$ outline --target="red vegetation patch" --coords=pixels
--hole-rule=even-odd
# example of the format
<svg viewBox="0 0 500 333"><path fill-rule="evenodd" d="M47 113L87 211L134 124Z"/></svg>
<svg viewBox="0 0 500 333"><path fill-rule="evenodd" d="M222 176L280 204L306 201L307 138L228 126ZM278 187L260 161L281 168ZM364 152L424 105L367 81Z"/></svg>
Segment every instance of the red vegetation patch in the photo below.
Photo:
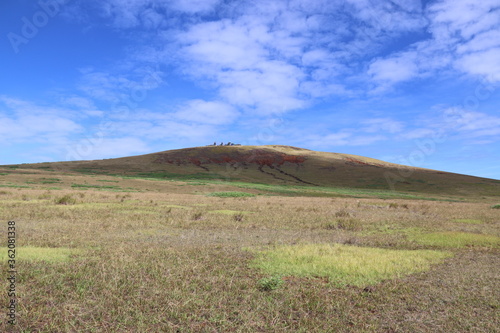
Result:
<svg viewBox="0 0 500 333"><path fill-rule="evenodd" d="M261 166L281 166L286 163L296 164L298 165L304 163L306 159L306 157L298 155L290 155L279 152L273 152L262 149L253 149L255 150L243 151L237 151L221 153L208 151L201 151L195 156L190 156L189 152L179 152L158 154L157 159L153 162L158 163L166 163L179 165L192 164L199 166L210 164L239 164L243 165L254 164Z"/></svg>

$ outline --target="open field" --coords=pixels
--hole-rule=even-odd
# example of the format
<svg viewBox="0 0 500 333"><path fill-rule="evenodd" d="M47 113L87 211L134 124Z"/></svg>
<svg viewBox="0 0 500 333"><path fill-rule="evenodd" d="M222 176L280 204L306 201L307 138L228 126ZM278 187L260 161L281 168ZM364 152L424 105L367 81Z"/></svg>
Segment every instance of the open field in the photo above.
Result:
<svg viewBox="0 0 500 333"><path fill-rule="evenodd" d="M7 221L16 220L18 321L14 329L20 332L497 332L500 325L500 216L498 196L470 196L429 193L402 193L390 191L326 187L270 185L204 180L169 180L147 177L126 177L5 167L0 169L0 218L4 229L2 263L7 271ZM3 309L7 306L7 283L4 278ZM3 320L0 332L12 328Z"/></svg>

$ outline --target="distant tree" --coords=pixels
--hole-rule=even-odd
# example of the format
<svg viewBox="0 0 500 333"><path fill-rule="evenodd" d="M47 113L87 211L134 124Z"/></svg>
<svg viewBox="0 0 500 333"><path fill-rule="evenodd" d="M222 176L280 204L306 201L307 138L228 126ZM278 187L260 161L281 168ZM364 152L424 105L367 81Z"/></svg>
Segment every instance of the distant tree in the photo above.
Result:
<svg viewBox="0 0 500 333"><path fill-rule="evenodd" d="M215 141L213 145L216 146L217 144Z"/></svg>

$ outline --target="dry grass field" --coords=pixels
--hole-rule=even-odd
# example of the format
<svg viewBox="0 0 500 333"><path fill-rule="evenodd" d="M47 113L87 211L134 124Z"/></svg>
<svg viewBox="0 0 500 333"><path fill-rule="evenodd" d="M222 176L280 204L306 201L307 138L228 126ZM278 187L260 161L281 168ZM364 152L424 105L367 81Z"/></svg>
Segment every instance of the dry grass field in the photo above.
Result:
<svg viewBox="0 0 500 333"><path fill-rule="evenodd" d="M274 186L216 181L172 181L137 177L133 178L43 170L0 167L0 219L3 223L2 264L7 272L7 220L16 222L17 324L13 326L2 320L0 331L31 332L498 332L500 324L500 213L498 197L409 194L386 191ZM9 282L4 278L2 307L7 314Z"/></svg>

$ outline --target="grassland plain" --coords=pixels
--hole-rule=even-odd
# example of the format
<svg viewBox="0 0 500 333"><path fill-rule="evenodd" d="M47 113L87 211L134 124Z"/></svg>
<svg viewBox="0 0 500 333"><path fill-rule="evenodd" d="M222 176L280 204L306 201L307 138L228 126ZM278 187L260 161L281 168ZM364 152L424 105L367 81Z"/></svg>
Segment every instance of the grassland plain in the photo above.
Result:
<svg viewBox="0 0 500 333"><path fill-rule="evenodd" d="M17 325L13 328L2 321L0 331L35 332L497 332L500 325L500 273L500 220L497 197L469 197L418 193L414 194L341 188L317 188L265 185L216 181L171 181L148 177L123 178L114 176L19 168L0 168L0 217L7 233L7 220L15 220L18 233ZM288 271L276 265L270 270L260 267L276 257L287 262ZM337 263L327 258L339 248L345 257L336 256ZM3 242L2 264L7 271L5 235ZM7 306L7 283L4 279L3 309ZM398 265L398 260L405 261L405 266Z"/></svg>

